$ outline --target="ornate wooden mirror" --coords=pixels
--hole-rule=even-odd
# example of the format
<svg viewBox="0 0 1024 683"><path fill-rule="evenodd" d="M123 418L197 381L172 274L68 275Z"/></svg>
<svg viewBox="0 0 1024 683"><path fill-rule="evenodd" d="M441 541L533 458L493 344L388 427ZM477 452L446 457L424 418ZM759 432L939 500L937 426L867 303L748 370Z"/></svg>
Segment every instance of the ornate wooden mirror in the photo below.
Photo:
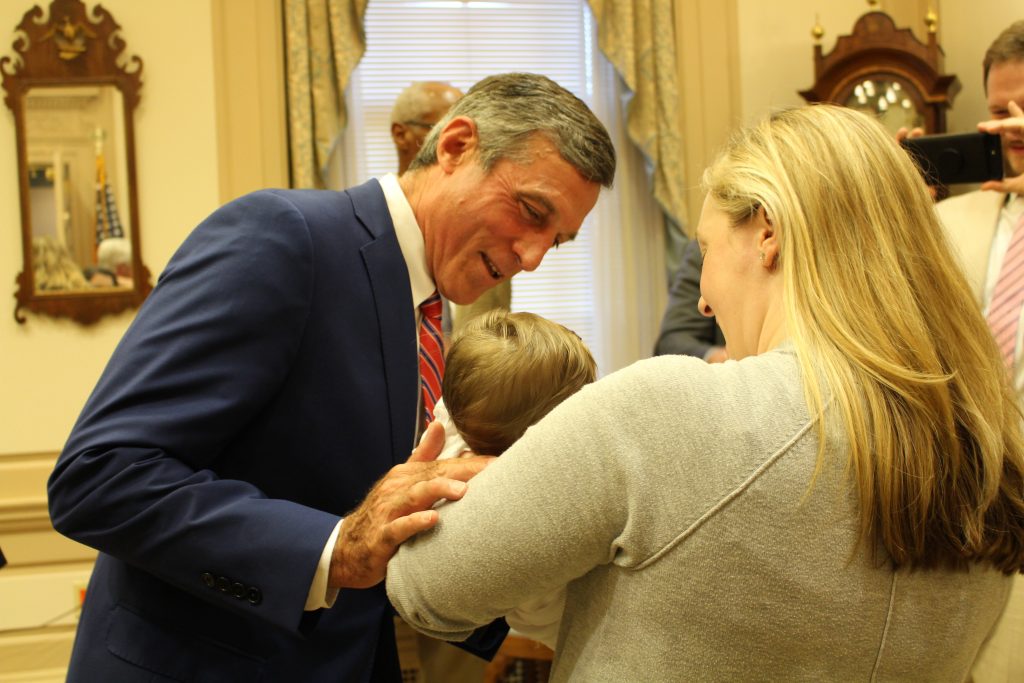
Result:
<svg viewBox="0 0 1024 683"><path fill-rule="evenodd" d="M52 0L47 13L37 6L26 12L15 33L14 56L0 59L6 102L15 120L22 223L23 268L17 279L15 319L24 324L23 309L47 315L68 317L87 325L106 315L139 306L151 289L150 273L141 261L139 216L136 186L133 113L139 99L142 59L121 54L127 46L112 15L97 4L90 13L80 0Z"/></svg>
<svg viewBox="0 0 1024 683"><path fill-rule="evenodd" d="M943 53L936 40L936 18L931 12L926 19L928 30L928 43L921 43L909 28L898 29L890 16L882 11L871 11L858 18L851 35L840 36L831 52L824 56L820 42L824 31L819 25L811 32L817 42L814 49L815 82L812 87L799 93L807 102L830 102L852 107L875 115L893 132L902 127L923 127L928 134L945 132L946 113L960 87L955 75L942 74Z"/></svg>

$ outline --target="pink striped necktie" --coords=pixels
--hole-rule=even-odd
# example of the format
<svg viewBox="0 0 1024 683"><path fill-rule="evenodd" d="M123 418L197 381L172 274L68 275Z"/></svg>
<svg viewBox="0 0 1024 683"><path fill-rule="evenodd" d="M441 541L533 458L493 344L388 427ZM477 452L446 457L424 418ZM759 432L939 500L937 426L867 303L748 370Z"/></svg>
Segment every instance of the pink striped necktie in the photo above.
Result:
<svg viewBox="0 0 1024 683"><path fill-rule="evenodd" d="M1016 343L1024 298L1024 215L1022 215L1015 226L1013 235L1003 261L990 304L987 319L1005 363L1012 371L1014 366Z"/></svg>
<svg viewBox="0 0 1024 683"><path fill-rule="evenodd" d="M434 408L441 396L441 382L444 371L444 358L442 328L442 300L436 291L420 305L421 319L419 330L419 365L421 381L424 424L429 424L433 419Z"/></svg>

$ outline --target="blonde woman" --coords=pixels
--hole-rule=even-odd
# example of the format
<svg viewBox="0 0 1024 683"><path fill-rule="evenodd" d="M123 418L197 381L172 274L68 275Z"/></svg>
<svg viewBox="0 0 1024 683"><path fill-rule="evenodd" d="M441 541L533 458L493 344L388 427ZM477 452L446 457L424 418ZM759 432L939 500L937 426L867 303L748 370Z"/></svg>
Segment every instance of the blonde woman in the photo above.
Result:
<svg viewBox="0 0 1024 683"><path fill-rule="evenodd" d="M1013 574L1024 566L1024 453L1018 408L994 344L937 224L930 197L913 165L879 124L851 110L821 106L784 112L737 136L705 175L707 196L697 234L704 256L700 307L723 327L730 361L716 366L678 355L645 360L588 386L556 408L472 483L464 499L444 508L437 530L403 546L388 568L389 596L405 618L433 635L457 639L532 595L566 584L567 594L552 681L783 680L963 681L979 647L1002 611Z"/></svg>

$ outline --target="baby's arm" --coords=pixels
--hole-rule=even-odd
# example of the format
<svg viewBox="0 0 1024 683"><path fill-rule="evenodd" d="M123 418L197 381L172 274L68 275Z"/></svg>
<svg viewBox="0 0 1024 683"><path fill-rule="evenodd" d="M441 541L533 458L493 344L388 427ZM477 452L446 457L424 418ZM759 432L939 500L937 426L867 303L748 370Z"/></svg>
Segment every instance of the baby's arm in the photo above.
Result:
<svg viewBox="0 0 1024 683"><path fill-rule="evenodd" d="M561 587L549 593L527 601L516 608L506 615L506 620L512 629L527 637L540 642L552 649L555 649L566 596L565 587Z"/></svg>

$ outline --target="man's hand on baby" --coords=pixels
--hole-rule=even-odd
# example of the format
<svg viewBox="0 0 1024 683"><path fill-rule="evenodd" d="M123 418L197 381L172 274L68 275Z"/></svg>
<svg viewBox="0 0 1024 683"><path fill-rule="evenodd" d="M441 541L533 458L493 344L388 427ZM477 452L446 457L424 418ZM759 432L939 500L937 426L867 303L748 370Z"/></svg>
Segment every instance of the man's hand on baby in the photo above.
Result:
<svg viewBox="0 0 1024 683"><path fill-rule="evenodd" d="M344 518L332 556L329 585L336 588L363 588L373 586L384 578L387 563L400 544L415 534L435 526L439 512L430 508L440 499L456 500L462 497L467 489L466 482L486 467L493 458L480 456L436 461L444 442L444 430L440 425L431 423L424 438L405 463L394 467L376 483L361 505Z"/></svg>

